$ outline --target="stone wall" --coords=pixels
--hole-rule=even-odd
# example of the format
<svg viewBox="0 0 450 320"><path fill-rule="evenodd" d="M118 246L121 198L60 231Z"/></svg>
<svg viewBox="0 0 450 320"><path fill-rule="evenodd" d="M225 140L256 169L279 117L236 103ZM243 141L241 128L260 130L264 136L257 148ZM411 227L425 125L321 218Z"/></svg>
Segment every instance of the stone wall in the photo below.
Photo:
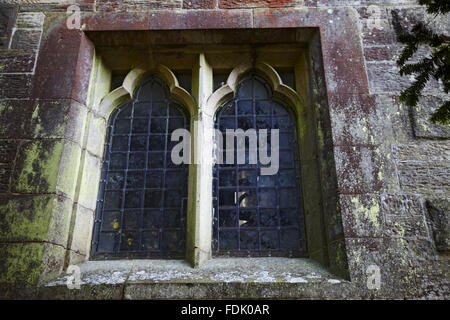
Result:
<svg viewBox="0 0 450 320"><path fill-rule="evenodd" d="M398 102L399 92L410 83L411 79L399 76L395 61L401 49L395 38L400 30L410 29L416 21L427 20L436 29L450 33L450 17L434 18L413 0L254 0L244 1L222 0L172 0L164 1L142 0L24 1L0 3L0 296L13 295L12 287L34 287L61 274L70 255L86 254L72 249L70 231L73 224L72 210L79 205L75 193L80 180L80 159L84 151L82 141L90 108L87 95L93 56L93 46L82 31L67 30L64 23L68 6L74 2L82 9L84 30L118 30L310 27L319 27L323 64L326 84L315 84L326 89L315 102L319 105L328 103L332 132L321 132L331 137L333 144L323 150L334 152L340 207L350 279L355 288L351 296L449 298L448 281L450 170L450 127L431 124L427 118L445 97L437 82L428 83L418 107L413 110ZM374 264L381 268L382 288L367 294L365 268ZM83 208L87 215L93 215L92 208Z"/></svg>

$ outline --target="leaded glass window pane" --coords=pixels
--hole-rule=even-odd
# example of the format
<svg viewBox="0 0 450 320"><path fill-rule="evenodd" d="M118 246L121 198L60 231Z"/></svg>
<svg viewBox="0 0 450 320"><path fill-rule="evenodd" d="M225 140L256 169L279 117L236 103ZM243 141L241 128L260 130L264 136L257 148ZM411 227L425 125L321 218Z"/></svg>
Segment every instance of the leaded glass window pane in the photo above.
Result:
<svg viewBox="0 0 450 320"><path fill-rule="evenodd" d="M172 163L170 155L173 144L170 140L172 131L181 128L189 129L189 117L185 110L179 105L170 100L167 86L156 77L151 77L137 88L134 99L118 107L110 117L103 161L99 195L97 206L92 249L94 259L119 257L126 258L183 258L185 253L185 240L187 200L187 184L188 168L186 164L176 165Z"/></svg>
<svg viewBox="0 0 450 320"><path fill-rule="evenodd" d="M239 84L235 99L225 103L216 114L215 127L221 131L225 142L225 130L238 128L243 130L252 129L279 129L280 161L278 173L271 175L260 175L261 163L249 164L249 143L246 141L246 164L237 164L235 148L234 164L223 162L215 165L213 185L214 195L213 242L213 251L215 255L243 256L276 256L301 257L306 255L304 219L300 178L300 169L295 119L290 110L281 102L273 98L271 90L266 81L257 75L250 75ZM268 140L270 150L270 133Z"/></svg>

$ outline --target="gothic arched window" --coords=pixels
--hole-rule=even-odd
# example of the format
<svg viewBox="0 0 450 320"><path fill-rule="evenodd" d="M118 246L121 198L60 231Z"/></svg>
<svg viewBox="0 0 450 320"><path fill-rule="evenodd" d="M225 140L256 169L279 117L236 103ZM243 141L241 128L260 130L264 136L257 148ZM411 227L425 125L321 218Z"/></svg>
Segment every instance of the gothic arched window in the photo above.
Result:
<svg viewBox="0 0 450 320"><path fill-rule="evenodd" d="M305 256L306 252L303 204L300 182L300 169L295 118L289 109L281 102L272 97L272 92L266 81L257 75L251 74L240 82L234 99L223 104L216 114L215 126L222 134L222 144L225 146L226 129L241 130L255 129L260 133L259 129L266 129L269 133L266 140L270 146L270 133L272 129L279 129L279 169L274 175L261 175L262 166L259 157L257 163L251 164L249 152L255 152L250 147L250 139L246 139L245 164L238 164L236 147L234 153L234 163L230 164L226 159L226 146L218 151L223 154L221 162L215 165L213 185L214 195L213 248L214 255L247 256L281 256L294 257ZM257 152L261 147L259 134Z"/></svg>
<svg viewBox="0 0 450 320"><path fill-rule="evenodd" d="M137 87L132 100L121 105L110 116L102 166L102 173L94 227L92 254L95 258L120 257L167 258L182 258L185 254L185 232L186 231L188 164L175 165L171 160L171 149L176 142L171 142L171 134L173 130L181 128L189 129L189 117L185 109L170 99L168 87L159 79L153 76Z"/></svg>

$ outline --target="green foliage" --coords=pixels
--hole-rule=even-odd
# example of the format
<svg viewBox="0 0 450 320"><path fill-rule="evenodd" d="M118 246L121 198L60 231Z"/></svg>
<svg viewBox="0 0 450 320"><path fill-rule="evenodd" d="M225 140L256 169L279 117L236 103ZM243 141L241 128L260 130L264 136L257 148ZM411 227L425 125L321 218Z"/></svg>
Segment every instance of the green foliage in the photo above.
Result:
<svg viewBox="0 0 450 320"><path fill-rule="evenodd" d="M398 41L406 45L397 61L400 68L400 75L415 75L415 80L410 87L401 92L400 101L404 102L411 107L416 107L426 84L432 77L437 80L441 80L444 87L444 92L448 94L450 90L450 37L443 34L437 34L421 21L412 28L411 32L406 32L399 35ZM427 6L427 13L444 14L450 12L450 0L419 0L419 3ZM450 101L445 101L432 116L430 120L434 123L446 124L450 124ZM424 58L420 61L416 63L407 63L417 51L420 46L425 46L431 49L431 55Z"/></svg>

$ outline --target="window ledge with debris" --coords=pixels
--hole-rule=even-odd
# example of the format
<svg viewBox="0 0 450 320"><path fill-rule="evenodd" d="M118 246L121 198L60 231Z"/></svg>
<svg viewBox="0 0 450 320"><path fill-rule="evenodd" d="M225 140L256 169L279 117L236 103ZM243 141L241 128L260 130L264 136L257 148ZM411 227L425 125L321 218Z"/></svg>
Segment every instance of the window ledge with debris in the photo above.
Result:
<svg viewBox="0 0 450 320"><path fill-rule="evenodd" d="M69 289L67 283L71 284L75 287L76 273L65 274L57 279L42 285L39 289L38 297L42 298L63 299L234 299L238 298L245 299L263 298L270 299L294 299L349 298L355 290L351 282L336 278L319 264L311 259L270 258L219 258L210 260L200 268L192 268L187 262L179 260L144 260L110 261L89 261L79 265L80 271L79 289Z"/></svg>

